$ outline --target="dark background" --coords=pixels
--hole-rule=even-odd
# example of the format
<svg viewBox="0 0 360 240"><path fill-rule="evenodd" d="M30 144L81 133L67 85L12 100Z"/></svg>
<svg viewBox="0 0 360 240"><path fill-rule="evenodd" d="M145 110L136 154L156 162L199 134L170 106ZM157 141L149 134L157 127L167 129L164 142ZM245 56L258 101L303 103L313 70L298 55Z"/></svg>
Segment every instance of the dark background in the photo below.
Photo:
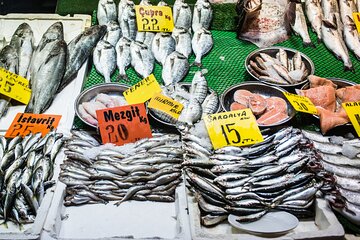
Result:
<svg viewBox="0 0 360 240"><path fill-rule="evenodd" d="M55 10L57 2L56 0L41 0L43 1L37 0L0 0L0 14L3 15L9 13L55 13Z"/></svg>

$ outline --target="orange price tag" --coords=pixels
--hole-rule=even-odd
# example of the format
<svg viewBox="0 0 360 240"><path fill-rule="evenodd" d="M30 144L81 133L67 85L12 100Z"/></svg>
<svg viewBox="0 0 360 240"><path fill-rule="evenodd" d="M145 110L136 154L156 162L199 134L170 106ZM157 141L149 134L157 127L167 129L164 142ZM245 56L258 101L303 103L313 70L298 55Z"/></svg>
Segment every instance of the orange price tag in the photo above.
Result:
<svg viewBox="0 0 360 240"><path fill-rule="evenodd" d="M49 132L58 126L61 116L62 115L48 115L42 114L22 113L18 113L15 117L11 125L4 136L8 138L13 138L19 135L23 137L31 133L36 133L41 132L43 137Z"/></svg>
<svg viewBox="0 0 360 240"><path fill-rule="evenodd" d="M120 146L129 143L137 141L143 138L151 138L152 135L144 103L123 106L98 110L96 112L98 121L98 125L103 143L112 143Z"/></svg>

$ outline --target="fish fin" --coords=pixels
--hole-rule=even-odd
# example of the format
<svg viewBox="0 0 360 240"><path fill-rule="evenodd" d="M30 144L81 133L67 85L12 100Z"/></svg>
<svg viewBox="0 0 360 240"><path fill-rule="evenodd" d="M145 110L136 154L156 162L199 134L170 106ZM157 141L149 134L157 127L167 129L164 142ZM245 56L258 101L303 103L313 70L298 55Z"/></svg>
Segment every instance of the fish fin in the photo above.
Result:
<svg viewBox="0 0 360 240"><path fill-rule="evenodd" d="M325 27L333 29L335 29L336 31L337 27L336 21L336 17L334 14L333 16L333 21L331 21L328 19L323 19L323 23Z"/></svg>

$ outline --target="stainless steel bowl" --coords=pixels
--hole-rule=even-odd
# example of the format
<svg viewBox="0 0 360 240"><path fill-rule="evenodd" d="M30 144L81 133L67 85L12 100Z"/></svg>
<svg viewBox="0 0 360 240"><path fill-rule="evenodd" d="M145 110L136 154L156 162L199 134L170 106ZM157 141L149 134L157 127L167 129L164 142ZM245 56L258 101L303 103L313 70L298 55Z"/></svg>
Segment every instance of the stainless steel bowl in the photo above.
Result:
<svg viewBox="0 0 360 240"><path fill-rule="evenodd" d="M251 60L255 61L253 60L261 53L265 53L275 58L277 53L279 52L279 49L283 49L286 51L289 58L292 58L295 54L297 50L289 48L281 47L269 47L265 48L261 48L254 51L250 53L247 57L245 61L245 67L247 71L253 78L266 84L274 86L278 86L288 88L293 88L297 87L298 88L300 87L307 82L308 82L307 78L300 82L295 84L278 84L259 80L255 75L251 73L248 66ZM300 54L304 63L306 68L309 72L308 75L312 75L315 71L315 67L311 59L307 56L301 52L300 53Z"/></svg>
<svg viewBox="0 0 360 240"><path fill-rule="evenodd" d="M76 114L83 122L92 127L97 128L97 126L92 124L88 122L84 119L82 117L79 113L79 105L83 103L83 102L87 102L93 100L98 94L102 93L107 94L111 96L123 96L123 92L129 88L130 86L124 84L110 83L104 83L106 84L101 84L95 85L87 89L79 94L75 101L75 112Z"/></svg>
<svg viewBox="0 0 360 240"><path fill-rule="evenodd" d="M254 81L250 81L235 85L229 88L221 95L220 100L221 105L224 111L230 111L230 106L234 101L233 96L235 92L240 89L247 90L253 93L262 95L264 98L271 97L277 97L281 98L285 100L287 104L288 114L289 117L280 122L270 125L259 125L259 127L273 127L281 125L291 120L295 116L296 112L283 93L287 91L282 88L274 86L270 86L265 84Z"/></svg>

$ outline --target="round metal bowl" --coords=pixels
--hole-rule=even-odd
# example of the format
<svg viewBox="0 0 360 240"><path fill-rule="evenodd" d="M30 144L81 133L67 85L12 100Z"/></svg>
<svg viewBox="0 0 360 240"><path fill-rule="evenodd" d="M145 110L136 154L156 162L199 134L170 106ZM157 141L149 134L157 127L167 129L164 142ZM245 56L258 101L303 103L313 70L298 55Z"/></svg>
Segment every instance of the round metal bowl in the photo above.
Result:
<svg viewBox="0 0 360 240"><path fill-rule="evenodd" d="M157 122L163 125L174 128L176 124L173 124L162 120L157 117L156 116L152 111L150 107L148 110L148 114ZM184 82L180 83L177 83L182 86L183 86L188 92L191 86L191 83L189 82ZM209 94L215 91L209 88L208 89L208 94ZM219 102L218 110L215 112L219 112L221 109L221 105Z"/></svg>
<svg viewBox="0 0 360 240"><path fill-rule="evenodd" d="M277 97L281 98L285 100L287 104L288 114L289 117L277 123L270 125L263 125L259 124L259 127L273 127L281 125L291 120L295 116L296 112L283 93L287 91L279 87L274 86L270 86L265 84L254 81L250 81L235 85L229 88L221 95L220 100L221 105L224 111L230 111L230 106L234 101L233 96L235 92L240 89L247 90L253 93L258 94L266 98L271 97Z"/></svg>
<svg viewBox="0 0 360 240"><path fill-rule="evenodd" d="M293 88L297 87L298 88L300 87L307 82L308 82L307 78L300 82L295 84L279 84L273 83L266 81L262 81L257 78L254 74L252 74L248 66L251 60L255 61L253 60L258 56L260 56L260 53L265 53L275 58L277 53L279 52L279 49L284 49L286 52L289 58L292 58L295 54L297 50L289 48L281 47L268 47L266 48L261 48L254 51L250 53L247 57L245 61L245 67L248 73L255 79L266 84L274 86L278 86L288 88ZM308 75L310 75L314 74L315 70L314 64L310 58L301 52L299 51L306 68L309 72Z"/></svg>
<svg viewBox="0 0 360 240"><path fill-rule="evenodd" d="M104 83L106 84L101 84L95 85L87 89L79 94L75 101L75 106L74 104L76 114L83 122L92 127L97 128L97 125L94 125L86 121L79 113L79 105L83 103L84 102L88 102L93 100L98 94L102 93L107 94L111 96L123 96L123 92L129 88L130 86L124 84L110 83Z"/></svg>

